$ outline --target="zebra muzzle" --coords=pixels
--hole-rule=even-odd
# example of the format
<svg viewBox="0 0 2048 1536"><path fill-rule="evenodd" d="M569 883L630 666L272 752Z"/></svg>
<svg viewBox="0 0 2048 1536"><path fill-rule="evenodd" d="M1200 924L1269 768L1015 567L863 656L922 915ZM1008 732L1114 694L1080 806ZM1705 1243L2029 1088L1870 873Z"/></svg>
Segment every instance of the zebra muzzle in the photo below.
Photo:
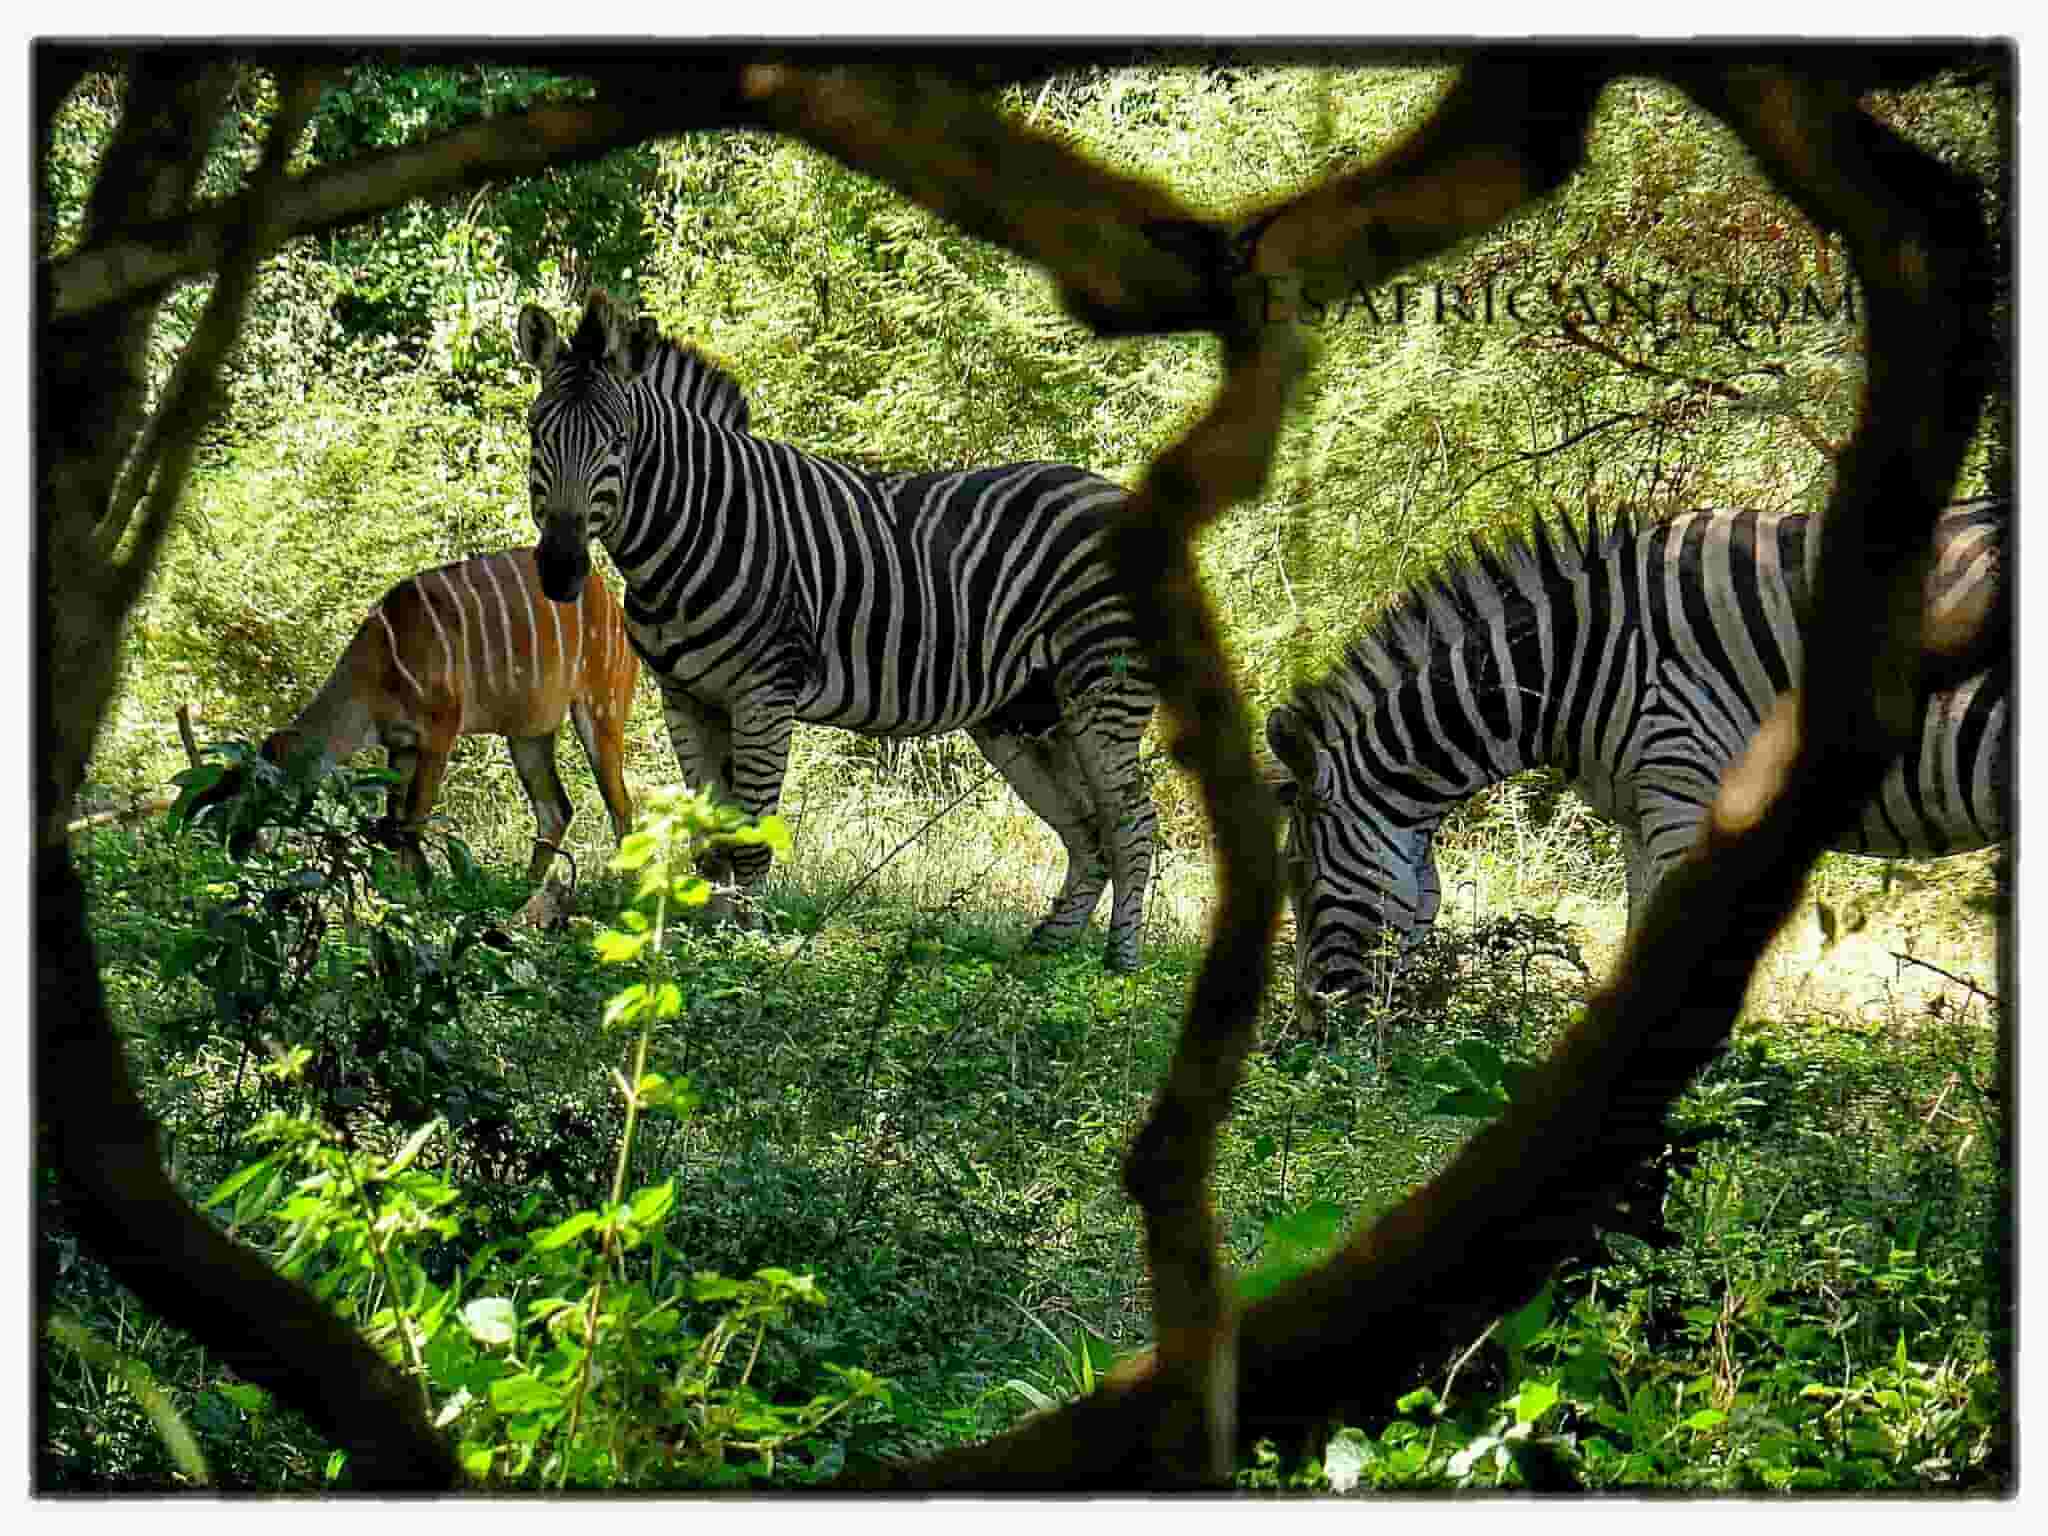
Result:
<svg viewBox="0 0 2048 1536"><path fill-rule="evenodd" d="M590 562L587 544L578 519L564 518L549 521L534 551L542 590L550 600L560 603L574 603L581 597L589 572Z"/></svg>

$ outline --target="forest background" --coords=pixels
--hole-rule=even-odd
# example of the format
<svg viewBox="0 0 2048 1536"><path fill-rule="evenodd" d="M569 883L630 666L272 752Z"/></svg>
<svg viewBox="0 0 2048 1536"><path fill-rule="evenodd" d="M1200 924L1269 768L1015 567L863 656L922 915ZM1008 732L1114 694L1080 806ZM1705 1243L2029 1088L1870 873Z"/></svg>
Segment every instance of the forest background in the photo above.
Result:
<svg viewBox="0 0 2048 1536"><path fill-rule="evenodd" d="M1129 481L1206 403L1220 371L1210 339L1096 340L1063 315L1045 278L812 150L765 134L715 133L660 143L289 245L266 263L228 377L230 395L135 623L87 794L108 806L153 794L186 763L174 712L189 705L204 739L261 736L312 694L369 606L396 580L437 563L530 541L524 415L536 383L515 355L511 320L530 301L566 317L597 283L718 356L744 384L759 434L892 471L1056 458ZM784 796L794 855L778 862L760 933L681 936L689 1028L673 1045L696 1106L634 1157L647 1174L688 1169L670 1238L694 1268L817 1272L826 1323L769 1286L758 1301L779 1328L749 1389L790 1412L840 1368L896 1382L749 1460L733 1428L702 1434L689 1476L797 1479L971 1433L1087 1382L1139 1336L1142 1268L1114 1186L1114 1159L1150 1089L1208 912L1201 810L1155 742L1148 759L1162 835L1147 967L1108 979L1090 951L1025 963L1016 948L1059 880L1058 845L959 737L895 744L802 730ZM1509 1430L1538 1425L1621 1484L1971 1486L1997 1456L1984 1257L2004 1208L1987 1092L1999 864L1987 853L1919 867L1827 860L1753 997L1751 1027L1691 1114L1723 1137L1675 1176L1669 1250L1619 1237L1506 1342L1353 1435L1340 1461L1283 1447L1244 1476L1321 1487L1515 1482ZM1262 501L1235 509L1200 551L1257 716L1325 668L1386 604L1479 539L1712 505L1818 511L1863 377L1856 294L1845 257L1765 185L1726 132L1664 86L1628 80L1602 98L1586 170L1558 196L1382 292L1308 276L1258 296L1273 322L1298 321L1316 350ZM1446 931L1424 979L1311 1035L1277 994L1221 1177L1241 1259L1312 1247L1435 1167L1515 1061L1539 1051L1621 938L1618 844L1551 776L1530 775L1474 799L1443 834ZM618 1143L602 975L582 951L623 898L596 789L573 749L560 758L578 813L569 846L587 879L570 941L518 934L508 957L469 950L458 996L432 1016L409 1097L370 1063L352 1110L402 1140L426 1111L508 1127L489 1158L451 1131L442 1170L494 1233L573 1208ZM86 834L104 968L153 1100L202 1195L247 1163L239 1131L295 1089L254 1083L251 1048L280 1037L364 1061L362 1011L314 983L228 1018L201 940L232 876L204 840L157 825ZM1449 68L1337 68L1219 53L1059 75L1005 100L1015 117L1218 211L1371 156L1427 111ZM369 65L328 89L300 157L321 164L578 87L534 70ZM531 822L501 747L473 738L460 747L439 807L459 841L410 935L515 907ZM55 1428L41 1467L56 1487L160 1486L179 1477L128 1391L82 1353L44 1359ZM216 1457L259 1485L313 1486L325 1472L303 1433L175 1351L155 1366ZM455 1414L489 1477L628 1481L629 1454L579 1461L561 1421L478 1391ZM1996 189L2002 150L1985 93L1952 80L1882 100L1889 124ZM62 116L44 250L66 249L119 100L113 78L88 76ZM215 151L222 191L254 160L275 101L252 71ZM677 778L651 689L643 685L627 744L635 796ZM199 283L173 297L158 342L166 376L206 295ZM121 1339L120 1303L70 1254L84 1315ZM421 1273L441 1286L483 1250L452 1241ZM1959 493L1979 493L2007 445L1985 436ZM334 976L367 962L333 943Z"/></svg>

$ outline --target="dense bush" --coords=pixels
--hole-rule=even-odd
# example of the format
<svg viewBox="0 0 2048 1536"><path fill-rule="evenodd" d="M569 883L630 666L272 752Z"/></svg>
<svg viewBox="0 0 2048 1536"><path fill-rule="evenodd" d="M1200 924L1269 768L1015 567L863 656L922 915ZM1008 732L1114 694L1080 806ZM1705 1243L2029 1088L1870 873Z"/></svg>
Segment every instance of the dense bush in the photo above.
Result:
<svg viewBox="0 0 2048 1536"><path fill-rule="evenodd" d="M638 885L590 876L610 853L606 821L578 754L563 753L583 888L567 939L511 926L531 824L499 748L465 741L439 804L467 850L423 897L367 849L232 865L198 835L103 829L81 837L104 976L179 1177L346 1302L391 1349L421 1347L423 1378L499 1486L790 1480L978 1435L1090 1382L1144 1336L1143 1262L1114 1169L1172 1047L1207 893L1202 818L1160 749L1150 754L1164 837L1145 969L1105 978L1088 949L1024 957L1019 944L1057 877L1056 845L959 739L884 745L802 732L784 800L795 846L766 889L758 930L672 934L648 1062L630 1067L603 1017L621 983L589 949L591 918L631 904ZM136 623L92 775L101 788L147 790L184 765L172 711L194 703L206 738L259 735L303 704L382 591L422 567L529 539L523 414L535 388L509 343L520 303L567 309L587 281L604 281L731 363L763 432L866 464L907 469L1050 456L1128 479L1200 409L1217 372L1212 343L1173 337L1094 342L1061 314L1044 279L813 152L763 135L695 135L287 248L267 264L216 433ZM2009 1213L1982 999L1830 1014L1777 990L1683 1107L1663 1181L1527 1309L1330 1446L1270 1446L1244 1476L1258 1487L1540 1486L1557 1463L1598 1487L1985 1487L1998 1479L1996 1244ZM1464 540L1599 506L1816 505L1855 400L1861 332L1832 321L1526 327L1435 318L1432 282L1837 284L1843 258L1759 184L1728 138L1658 87L1622 85L1601 104L1589 172L1557 197L1419 275L1408 319L1340 293L1310 317L1318 354L1263 501L1233 511L1200 552L1259 711L1331 656L1395 592ZM1611 835L1541 775L1478 797L1443 832L1446 922L1404 982L1309 1031L1277 987L1217 1173L1233 1254L1265 1285L1430 1174L1571 1017L1618 926L1620 865ZM1424 111L1442 72L1265 66L1221 56L1208 67L1075 71L1010 96L1010 111L1221 211L1370 155ZM181 1475L144 1416L149 1389L91 1352L93 1338L143 1358L224 1481L306 1490L331 1473L315 1436L133 1310L69 1237L47 1190L41 1261L87 1338L42 1357L47 1487L166 1488ZM319 163L578 86L543 74L362 63L330 90L302 154ZM1930 940L1987 946L1987 859L1900 881L1837 866L1820 883L1828 945L1882 910ZM75 241L88 171L117 97L92 75L60 119L48 246ZM1892 102L1896 120L1981 164L1990 130L1937 87ZM644 690L627 745L636 797L675 780L652 690ZM224 166L254 150L271 106L259 75L216 149ZM204 300L197 285L174 296L155 346L161 374ZM613 1436L565 1451L578 1379ZM650 1072L689 1091L651 1121L629 1106ZM386 1244L357 1197L370 1190L407 1242ZM801 1427L772 1457L742 1445Z"/></svg>

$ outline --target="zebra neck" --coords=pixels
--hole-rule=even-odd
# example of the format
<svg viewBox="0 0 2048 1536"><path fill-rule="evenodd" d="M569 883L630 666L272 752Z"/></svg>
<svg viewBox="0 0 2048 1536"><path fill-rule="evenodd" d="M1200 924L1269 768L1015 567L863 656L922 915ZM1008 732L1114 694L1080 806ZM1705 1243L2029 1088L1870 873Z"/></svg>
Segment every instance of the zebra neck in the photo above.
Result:
<svg viewBox="0 0 2048 1536"><path fill-rule="evenodd" d="M1439 814L1482 789L1528 769L1567 762L1557 725L1566 713L1553 696L1556 636L1546 613L1522 593L1499 593L1479 611L1453 614L1441 609L1408 634L1400 655L1385 645L1355 657L1352 698L1367 751L1380 760L1379 778L1407 804L1409 815Z"/></svg>
<svg viewBox="0 0 2048 1536"><path fill-rule="evenodd" d="M714 560L734 523L744 524L755 539L763 532L754 505L764 473L759 450L780 448L684 411L660 411L644 422L626 463L622 507L601 540L631 592L642 595L674 587L679 577L701 575Z"/></svg>

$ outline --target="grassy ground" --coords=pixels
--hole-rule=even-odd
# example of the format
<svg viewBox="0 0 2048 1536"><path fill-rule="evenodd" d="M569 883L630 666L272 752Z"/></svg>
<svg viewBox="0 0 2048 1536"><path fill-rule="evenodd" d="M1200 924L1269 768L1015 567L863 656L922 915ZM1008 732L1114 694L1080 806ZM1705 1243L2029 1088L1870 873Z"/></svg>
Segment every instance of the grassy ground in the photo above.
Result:
<svg viewBox="0 0 2048 1536"><path fill-rule="evenodd" d="M702 1105L637 1142L632 1183L680 1181L669 1234L680 1262L742 1277L767 1264L815 1274L831 1305L770 1342L762 1383L790 1399L817 1389L824 1363L872 1370L897 1382L896 1402L781 1466L784 1478L981 1434L1085 1383L1088 1365L1145 1343L1144 1267L1115 1167L1169 1055L1198 948L1206 875L1193 849L1168 845L1149 912L1147 962L1134 977L1105 976L1095 935L1053 956L1019 953L1060 874L1057 845L968 753L922 744L878 774L835 753L801 760L789 799L796 855L771 878L759 931L687 932L672 947L689 1006L657 1039L653 1069L689 1077ZM1818 879L1838 935L1817 957L1803 929L1783 939L1728 1057L1688 1099L1676 1124L1716 1132L1655 1199L1675 1247L1620 1235L1564 1272L1528 1336L1419 1381L1438 1399L1356 1428L1331 1466L1277 1460L1246 1469L1249 1481L1315 1487L1488 1485L1520 1476L1487 1445L1534 1384L1547 1435L1568 1439L1595 1486L1980 1488L2000 1475L1994 1262L2004 1214L1992 1032L1982 998L1917 966L1885 984L1875 946L1895 944L1991 989L1988 859L1901 877L1846 859ZM1474 1122L1443 1109L1460 1072L1542 1051L1584 996L1581 972L1544 956L1580 946L1594 976L1619 935L1619 871L1566 812L1539 822L1535 793L1508 793L1448 831L1438 981L1312 1041L1291 1020L1280 953L1265 1045L1250 1064L1217 1179L1234 1258L1251 1266L1382 1209L1442 1163ZM559 1216L602 1192L621 1122L609 1079L624 1046L596 1022L619 979L598 967L584 941L625 888L603 874L603 817L583 815L581 915L566 940L507 929L508 952L473 951L460 1007L432 1027L470 1084L503 1091L509 1126L490 1154L457 1144L444 1165L482 1234L511 1233L522 1198ZM181 1177L201 1193L250 1156L231 1139L269 1101L192 978L163 980L165 947L199 924L220 857L155 825L86 838L105 975ZM241 1411L216 1367L143 1317L61 1233L42 1257L58 1267L57 1296L102 1339L146 1358L229 1478L261 1487L317 1487L326 1452L286 1415ZM60 1349L44 1357L52 1427L41 1468L48 1487L142 1489L176 1480L126 1387ZM435 885L434 920L516 908L526 814L516 800L481 818L459 782L449 805L487 872ZM1564 926L1506 922L1520 908Z"/></svg>

